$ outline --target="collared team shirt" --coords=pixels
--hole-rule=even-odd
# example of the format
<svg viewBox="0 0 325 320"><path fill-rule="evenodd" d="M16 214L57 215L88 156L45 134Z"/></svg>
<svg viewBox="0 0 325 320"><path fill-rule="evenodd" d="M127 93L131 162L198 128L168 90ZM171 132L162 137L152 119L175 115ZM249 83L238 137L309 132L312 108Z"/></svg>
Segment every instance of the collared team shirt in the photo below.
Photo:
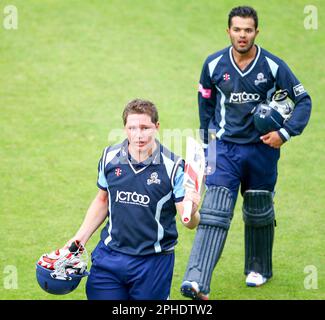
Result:
<svg viewBox="0 0 325 320"><path fill-rule="evenodd" d="M243 144L260 142L260 134L254 127L253 114L258 104L270 100L273 94L280 89L288 91L289 96L295 105L291 118L285 122L282 128L278 131L282 139L286 142L292 136L300 134L307 124L311 111L311 99L303 86L284 61L258 46L255 59L242 71L236 64L232 53L234 47L230 46L209 56L204 63L200 79L198 98L201 135L203 142L207 144L212 133L219 139L239 144Z"/></svg>
<svg viewBox="0 0 325 320"><path fill-rule="evenodd" d="M98 166L98 174L97 187L108 192L108 221L101 233L101 240L112 249L129 255L140 255L157 254L172 251L177 242L176 215L176 208L175 203L182 201L186 192L183 187L184 161L166 148L157 141L157 147L150 158L141 163L135 163L128 153L128 142L126 139L123 143L105 148Z"/></svg>

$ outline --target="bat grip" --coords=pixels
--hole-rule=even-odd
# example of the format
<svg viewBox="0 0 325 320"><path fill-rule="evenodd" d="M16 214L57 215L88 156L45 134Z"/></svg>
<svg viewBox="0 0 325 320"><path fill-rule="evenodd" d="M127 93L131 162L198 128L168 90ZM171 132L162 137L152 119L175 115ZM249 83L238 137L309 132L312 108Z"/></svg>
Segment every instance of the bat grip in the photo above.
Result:
<svg viewBox="0 0 325 320"><path fill-rule="evenodd" d="M184 208L182 217L182 221L185 223L187 223L191 220L192 204L193 206L192 201L186 200L184 202Z"/></svg>

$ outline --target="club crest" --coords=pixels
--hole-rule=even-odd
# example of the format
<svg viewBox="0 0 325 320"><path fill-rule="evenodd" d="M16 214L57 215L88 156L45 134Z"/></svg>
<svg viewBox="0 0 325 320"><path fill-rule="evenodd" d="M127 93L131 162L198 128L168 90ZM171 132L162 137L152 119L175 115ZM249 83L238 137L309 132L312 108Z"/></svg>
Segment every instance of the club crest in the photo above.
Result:
<svg viewBox="0 0 325 320"><path fill-rule="evenodd" d="M264 78L264 74L262 73L258 73L257 76L257 78L254 82L254 83L256 86L260 84L261 83L265 83L268 81L266 80L268 79Z"/></svg>
<svg viewBox="0 0 325 320"><path fill-rule="evenodd" d="M153 172L152 174L151 172L151 175L149 179L147 179L147 185L156 184L160 184L161 182L160 178L159 180L158 178L158 174L157 172Z"/></svg>

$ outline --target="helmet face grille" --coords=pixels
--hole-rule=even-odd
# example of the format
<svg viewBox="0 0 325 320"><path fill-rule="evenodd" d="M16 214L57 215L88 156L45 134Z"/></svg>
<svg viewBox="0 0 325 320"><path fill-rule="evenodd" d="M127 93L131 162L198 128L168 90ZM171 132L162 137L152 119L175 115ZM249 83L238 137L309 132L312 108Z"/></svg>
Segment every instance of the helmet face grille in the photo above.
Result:
<svg viewBox="0 0 325 320"><path fill-rule="evenodd" d="M286 90L278 90L280 91L276 92L272 98L272 100L277 101L283 101L288 98L288 91Z"/></svg>

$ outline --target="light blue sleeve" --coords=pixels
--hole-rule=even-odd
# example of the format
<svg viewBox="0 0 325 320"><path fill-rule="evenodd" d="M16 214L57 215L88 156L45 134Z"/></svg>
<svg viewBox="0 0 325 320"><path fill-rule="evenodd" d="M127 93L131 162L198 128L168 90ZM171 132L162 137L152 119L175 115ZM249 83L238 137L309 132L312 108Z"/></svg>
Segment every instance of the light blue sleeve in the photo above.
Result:
<svg viewBox="0 0 325 320"><path fill-rule="evenodd" d="M180 166L179 166L176 172L174 180L174 187L173 192L175 200L175 202L182 202L185 195L185 190L183 186L184 175L184 171L182 167Z"/></svg>
<svg viewBox="0 0 325 320"><path fill-rule="evenodd" d="M97 185L100 189L107 190L108 186L106 178L104 173L104 169L103 158L101 158L98 165L98 172Z"/></svg>

